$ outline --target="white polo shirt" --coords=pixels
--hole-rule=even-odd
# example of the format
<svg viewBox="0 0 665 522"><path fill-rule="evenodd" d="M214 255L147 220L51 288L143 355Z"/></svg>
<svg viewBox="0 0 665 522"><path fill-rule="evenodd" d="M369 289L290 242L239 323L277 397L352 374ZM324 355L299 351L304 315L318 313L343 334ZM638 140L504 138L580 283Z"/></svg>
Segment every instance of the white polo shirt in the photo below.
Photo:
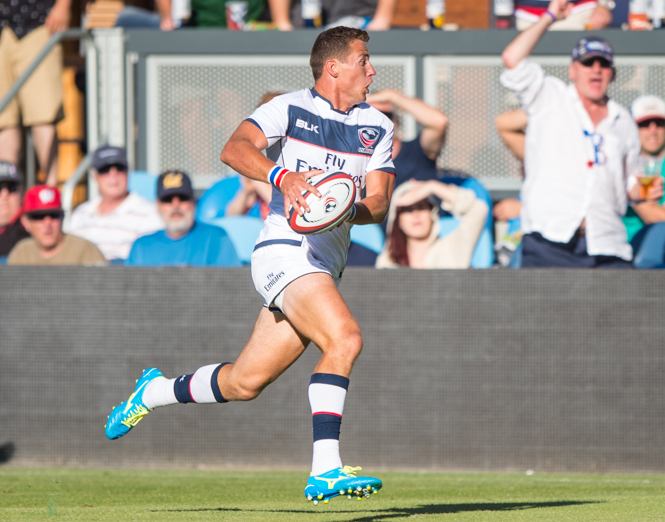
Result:
<svg viewBox="0 0 665 522"><path fill-rule="evenodd" d="M517 67L503 71L500 80L502 85L516 93L529 117L526 138L524 167L525 179L521 192L522 207L521 222L524 233L537 232L552 242L568 243L582 223L586 219L587 254L614 256L630 261L633 253L622 220L627 208L627 191L636 181L630 174L638 173L639 165L640 143L637 127L627 110L610 100L608 104L608 116L595 128L581 101L574 85L546 75L540 65L524 59Z"/></svg>
<svg viewBox="0 0 665 522"><path fill-rule="evenodd" d="M133 242L139 237L155 232L164 228L163 222L157 211L155 204L148 201L135 193L130 193L123 202L111 212L106 214L98 214L98 208L102 198L98 198L82 204L74 210L69 227L68 232L88 240L96 245L108 260L127 258Z"/></svg>

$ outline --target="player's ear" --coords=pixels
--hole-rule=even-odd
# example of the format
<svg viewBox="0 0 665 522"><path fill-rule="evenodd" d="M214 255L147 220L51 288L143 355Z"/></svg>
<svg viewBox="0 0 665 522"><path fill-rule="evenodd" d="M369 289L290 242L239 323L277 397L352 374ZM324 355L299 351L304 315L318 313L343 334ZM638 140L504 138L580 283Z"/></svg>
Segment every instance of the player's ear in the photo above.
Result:
<svg viewBox="0 0 665 522"><path fill-rule="evenodd" d="M325 65L325 69L328 74L336 79L339 75L339 65L336 59L331 59L326 61Z"/></svg>

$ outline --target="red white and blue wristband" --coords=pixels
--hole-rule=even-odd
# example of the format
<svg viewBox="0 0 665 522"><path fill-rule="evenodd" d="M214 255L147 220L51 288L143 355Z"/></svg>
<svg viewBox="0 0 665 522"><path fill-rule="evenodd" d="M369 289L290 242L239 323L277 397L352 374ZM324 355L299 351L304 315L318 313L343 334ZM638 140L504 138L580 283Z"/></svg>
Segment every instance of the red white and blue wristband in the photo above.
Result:
<svg viewBox="0 0 665 522"><path fill-rule="evenodd" d="M270 171L268 175L268 181L273 185L279 189L284 178L285 174L289 172L288 169L278 166L280 165L275 165Z"/></svg>

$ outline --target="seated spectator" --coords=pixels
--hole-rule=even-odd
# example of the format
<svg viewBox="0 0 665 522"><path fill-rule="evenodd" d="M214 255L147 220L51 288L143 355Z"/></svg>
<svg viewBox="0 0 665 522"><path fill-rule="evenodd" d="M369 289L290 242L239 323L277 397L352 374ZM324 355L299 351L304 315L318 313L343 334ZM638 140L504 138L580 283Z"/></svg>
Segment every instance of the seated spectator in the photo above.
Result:
<svg viewBox="0 0 665 522"><path fill-rule="evenodd" d="M641 154L645 159L654 161L654 167L660 174L661 179L665 174L665 101L657 96L646 95L636 98L631 107L631 113L637 124L641 145ZM647 224L651 224L665 221L665 195L658 201L641 201L629 206L624 219L629 241L633 238L638 231Z"/></svg>
<svg viewBox="0 0 665 522"><path fill-rule="evenodd" d="M433 180L424 182L412 181L403 184L394 191L388 217L387 238L385 250L377 257L376 268L408 267L413 268L468 268L476 245L487 219L488 209L486 203L476 198L474 191ZM442 201L441 207L462 219L460 225L452 232L444 237L439 237L439 217L434 196Z"/></svg>
<svg viewBox="0 0 665 522"><path fill-rule="evenodd" d="M259 204L260 217L265 220L270 211L269 206L272 195L272 185L259 181L240 176L240 188L233 198L228 204L225 211L225 215L229 216L240 215L246 215L255 205Z"/></svg>
<svg viewBox="0 0 665 522"><path fill-rule="evenodd" d="M31 188L26 192L23 203L21 221L24 227L32 237L21 240L11 251L7 261L7 265L89 265L104 266L108 264L105 258L96 246L90 242L76 236L63 233L62 222L64 215L58 190L52 187L40 185Z"/></svg>
<svg viewBox="0 0 665 522"><path fill-rule="evenodd" d="M95 151L92 161L92 172L99 188L99 197L82 204L74 210L68 232L95 243L109 261L114 262L125 260L133 243L137 238L163 228L163 223L154 204L149 202L137 194L128 192L128 165L125 148L102 146Z"/></svg>
<svg viewBox="0 0 665 522"><path fill-rule="evenodd" d="M6 257L15 245L22 239L30 236L21 223L20 217L21 203L21 181L17 166L10 162L0 161L0 257Z"/></svg>
<svg viewBox="0 0 665 522"><path fill-rule="evenodd" d="M386 89L367 96L367 103L384 113L393 123L395 127L392 157L396 169L395 188L401 184L412 179L423 181L438 178L436 160L443 146L448 120L446 115L441 111L426 104L420 99L408 97L394 90ZM399 139L399 122L394 112L397 109L413 116L422 129L416 138L405 142Z"/></svg>
<svg viewBox="0 0 665 522"><path fill-rule="evenodd" d="M492 213L495 220L495 235L496 239L495 250L498 262L502 266L509 266L521 241L520 215L522 206L519 198L505 198L494 205ZM528 121L528 117L522 109L515 109L499 114L495 119L495 125L502 140L520 162L524 161L525 133ZM522 165L521 169L521 176L524 177L524 170Z"/></svg>
<svg viewBox="0 0 665 522"><path fill-rule="evenodd" d="M553 23L550 30L571 30L576 31L604 29L612 24L612 18L613 0L572 0L567 2L566 11L563 17L556 16L550 11ZM534 25L543 15L547 15L549 0L514 0L515 10L516 28L521 31L525 30Z"/></svg>
<svg viewBox="0 0 665 522"><path fill-rule="evenodd" d="M321 5L321 13L318 21L328 28L334 26L341 25L373 31L390 29L397 0L322 0ZM304 27L309 24L303 19L302 10L302 0L269 0L270 11L273 22L279 30L285 31Z"/></svg>
<svg viewBox="0 0 665 522"><path fill-rule="evenodd" d="M165 224L166 229L137 239L132 246L126 265L139 266L161 266L168 265L191 266L213 266L224 267L241 265L234 246L224 230L214 226L195 222L196 206L191 181L188 175L181 171L166 171L159 176L157 184L158 210Z"/></svg>

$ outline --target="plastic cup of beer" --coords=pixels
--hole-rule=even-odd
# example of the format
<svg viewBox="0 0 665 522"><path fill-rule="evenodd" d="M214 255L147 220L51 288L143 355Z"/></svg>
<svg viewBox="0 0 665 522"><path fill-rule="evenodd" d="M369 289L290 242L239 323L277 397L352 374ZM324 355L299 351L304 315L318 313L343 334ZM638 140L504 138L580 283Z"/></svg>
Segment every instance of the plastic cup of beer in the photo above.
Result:
<svg viewBox="0 0 665 522"><path fill-rule="evenodd" d="M640 171L637 176L638 181L640 185L640 198L643 200L647 199L649 191L660 174L660 163L657 159L651 158L643 158Z"/></svg>

